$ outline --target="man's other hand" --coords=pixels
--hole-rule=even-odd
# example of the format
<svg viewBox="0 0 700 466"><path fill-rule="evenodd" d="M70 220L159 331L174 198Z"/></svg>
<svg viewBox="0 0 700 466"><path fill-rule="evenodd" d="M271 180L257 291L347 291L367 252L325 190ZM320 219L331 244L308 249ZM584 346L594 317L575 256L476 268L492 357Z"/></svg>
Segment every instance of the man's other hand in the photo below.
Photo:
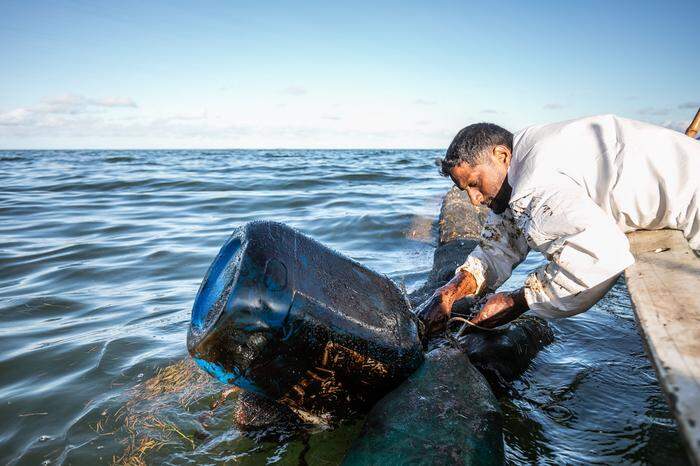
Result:
<svg viewBox="0 0 700 466"><path fill-rule="evenodd" d="M523 290L521 289L508 293L496 293L488 300L479 313L472 318L471 322L481 327L490 328L506 324L523 314L528 308L524 295Z"/></svg>

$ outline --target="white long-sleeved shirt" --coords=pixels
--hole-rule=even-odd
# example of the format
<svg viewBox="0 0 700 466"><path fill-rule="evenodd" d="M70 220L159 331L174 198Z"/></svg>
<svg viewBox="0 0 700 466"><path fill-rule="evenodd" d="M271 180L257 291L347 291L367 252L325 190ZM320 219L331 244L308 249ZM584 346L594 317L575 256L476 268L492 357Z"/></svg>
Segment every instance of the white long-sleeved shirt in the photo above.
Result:
<svg viewBox="0 0 700 466"><path fill-rule="evenodd" d="M508 181L513 188L508 210L499 215L491 212L485 224L480 242L461 267L475 275L478 295L487 289L494 290L506 280L531 249L541 252L550 261L525 279L524 292L530 310L543 317L564 317L586 311L608 291L622 271L634 262L625 233L636 230L668 228L682 230L693 250L700 251L700 142L672 130L611 115L602 115L559 123L530 127L514 135L512 159L508 171Z"/></svg>

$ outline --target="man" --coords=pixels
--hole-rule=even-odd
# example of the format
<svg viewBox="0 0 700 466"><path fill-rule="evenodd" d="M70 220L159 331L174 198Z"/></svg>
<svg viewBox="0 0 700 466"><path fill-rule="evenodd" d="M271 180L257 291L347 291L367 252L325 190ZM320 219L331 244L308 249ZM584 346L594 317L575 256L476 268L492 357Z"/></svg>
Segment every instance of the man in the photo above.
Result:
<svg viewBox="0 0 700 466"><path fill-rule="evenodd" d="M682 230L692 249L700 251L700 142L675 131L611 115L604 115L553 124L530 127L514 135L497 125L482 123L466 127L457 134L440 164L443 175L449 176L457 187L467 192L473 205L487 205L491 210L481 234L481 241L447 284L437 290L420 315L432 332L442 328L449 317L453 303L460 298L496 290L532 249L541 252L549 262L527 276L523 287L513 292L494 294L471 321L482 328L506 324L527 310L546 318L566 317L585 311L604 296L624 269L634 262L625 233L634 230L668 228Z"/></svg>

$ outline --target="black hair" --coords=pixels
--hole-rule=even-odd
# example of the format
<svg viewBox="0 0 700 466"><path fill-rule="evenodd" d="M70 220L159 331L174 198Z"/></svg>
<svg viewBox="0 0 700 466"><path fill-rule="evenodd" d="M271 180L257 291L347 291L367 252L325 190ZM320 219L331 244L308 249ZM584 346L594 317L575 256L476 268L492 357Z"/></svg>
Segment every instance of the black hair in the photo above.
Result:
<svg viewBox="0 0 700 466"><path fill-rule="evenodd" d="M500 126L490 123L477 123L468 126L459 131L448 148L444 158L440 160L440 173L444 176L449 176L450 170L461 163L466 163L472 166L482 163L486 150L497 145L503 145L507 147L512 151L513 134Z"/></svg>

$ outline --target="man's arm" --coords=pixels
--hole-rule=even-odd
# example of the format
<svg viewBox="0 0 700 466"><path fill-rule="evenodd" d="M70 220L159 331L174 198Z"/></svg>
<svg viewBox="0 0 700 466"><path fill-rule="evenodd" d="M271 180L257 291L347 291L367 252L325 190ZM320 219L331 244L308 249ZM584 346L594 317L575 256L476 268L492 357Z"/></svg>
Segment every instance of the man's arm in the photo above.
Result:
<svg viewBox="0 0 700 466"><path fill-rule="evenodd" d="M577 185L564 185L553 187L544 187L532 196L530 203L531 219L528 234L537 248L550 260L547 264L531 273L524 282L523 293L528 307L536 314L548 318L565 317L586 311L610 289L621 272L634 262L626 236L613 221L612 217L601 209L588 195L586 191Z"/></svg>
<svg viewBox="0 0 700 466"><path fill-rule="evenodd" d="M602 298L613 285L619 274L633 262L626 237L607 214L578 186L564 184L540 188L516 207L529 213L528 235L550 262L528 275L523 288L510 293L499 293L490 298L479 313L471 319L472 323L484 327L490 328L508 323L529 309L543 317L553 318L570 316L585 311Z"/></svg>

